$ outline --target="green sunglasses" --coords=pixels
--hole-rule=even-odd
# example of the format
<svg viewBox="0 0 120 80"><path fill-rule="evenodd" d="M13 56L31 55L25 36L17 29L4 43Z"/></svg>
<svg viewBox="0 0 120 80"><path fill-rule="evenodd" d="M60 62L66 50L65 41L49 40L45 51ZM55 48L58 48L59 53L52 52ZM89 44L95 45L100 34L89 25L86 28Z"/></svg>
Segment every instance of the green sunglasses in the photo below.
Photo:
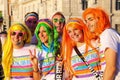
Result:
<svg viewBox="0 0 120 80"><path fill-rule="evenodd" d="M53 20L55 23L59 21L59 22L64 23L65 19L63 18L59 18L61 19L54 18Z"/></svg>

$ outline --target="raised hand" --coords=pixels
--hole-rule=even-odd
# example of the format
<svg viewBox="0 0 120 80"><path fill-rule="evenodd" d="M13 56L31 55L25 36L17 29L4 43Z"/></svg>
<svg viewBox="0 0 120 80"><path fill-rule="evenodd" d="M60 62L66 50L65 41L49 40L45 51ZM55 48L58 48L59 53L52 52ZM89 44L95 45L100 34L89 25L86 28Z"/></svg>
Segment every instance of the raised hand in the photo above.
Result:
<svg viewBox="0 0 120 80"><path fill-rule="evenodd" d="M33 66L34 71L38 72L36 71L40 70L38 68L38 60L36 56L36 49L34 49L34 54L32 54L32 52L29 48L30 58L31 62Z"/></svg>

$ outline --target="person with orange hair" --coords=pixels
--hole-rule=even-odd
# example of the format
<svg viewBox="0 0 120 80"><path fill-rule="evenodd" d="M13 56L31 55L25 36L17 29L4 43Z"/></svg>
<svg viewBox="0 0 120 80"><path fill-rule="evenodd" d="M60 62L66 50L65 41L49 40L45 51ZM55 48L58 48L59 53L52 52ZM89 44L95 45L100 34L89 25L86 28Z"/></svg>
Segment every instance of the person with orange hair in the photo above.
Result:
<svg viewBox="0 0 120 80"><path fill-rule="evenodd" d="M98 80L98 77L100 77L100 72L101 74L100 68L101 68L99 64L100 59L98 54L96 43L91 43L88 38L89 34L88 36L87 31L88 31L86 26L82 20L78 18L70 18L66 24L63 30L62 45L62 52L61 56L63 57L63 61L65 70L65 80ZM94 46L91 45L94 44ZM77 48L77 52L76 50ZM82 58L81 56L82 54Z"/></svg>
<svg viewBox="0 0 120 80"><path fill-rule="evenodd" d="M101 60L102 69L100 69L104 72L103 75L103 80L119 80L120 78L120 36L116 31L112 29L110 24L109 17L105 11L99 8L90 8L86 9L83 13L83 17L90 32L91 36L91 38L89 39L94 40L99 42L97 42L99 45L99 49Z"/></svg>

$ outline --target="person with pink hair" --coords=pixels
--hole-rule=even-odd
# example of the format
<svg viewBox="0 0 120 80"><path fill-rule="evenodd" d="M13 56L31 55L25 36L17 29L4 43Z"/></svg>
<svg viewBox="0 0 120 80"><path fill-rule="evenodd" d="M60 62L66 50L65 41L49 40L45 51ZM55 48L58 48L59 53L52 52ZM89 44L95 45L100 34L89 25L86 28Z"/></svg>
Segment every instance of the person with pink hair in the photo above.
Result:
<svg viewBox="0 0 120 80"><path fill-rule="evenodd" d="M94 40L95 42L96 40L99 45L99 50L101 61L102 69L100 69L104 72L103 75L103 80L119 80L120 78L120 36L116 31L112 29L110 23L108 14L103 10L99 8L87 8L83 13L83 18L85 21L88 29L89 29L91 36L90 40L92 41Z"/></svg>

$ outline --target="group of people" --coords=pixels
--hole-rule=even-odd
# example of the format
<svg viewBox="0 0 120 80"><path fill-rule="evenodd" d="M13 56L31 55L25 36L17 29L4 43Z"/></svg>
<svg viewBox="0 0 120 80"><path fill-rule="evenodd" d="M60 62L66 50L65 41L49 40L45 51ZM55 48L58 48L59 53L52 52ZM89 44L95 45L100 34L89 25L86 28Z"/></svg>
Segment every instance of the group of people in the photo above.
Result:
<svg viewBox="0 0 120 80"><path fill-rule="evenodd" d="M7 37L4 44L3 43L2 52L3 50L2 57L2 63L4 74L4 80L119 80L120 78L120 36L116 31L112 29L110 24L109 17L105 12L104 10L97 8L87 8L83 13L82 17L84 18L82 19L74 17L67 20L66 21L64 15L60 12L56 12L51 18L51 19L46 18L44 19L39 19L39 17L37 13L33 12L27 13L25 16L25 24L19 23L14 24L8 29L7 33ZM56 77L56 68L57 60L61 60L58 58L62 58L61 62L63 66L62 69L62 78Z"/></svg>

